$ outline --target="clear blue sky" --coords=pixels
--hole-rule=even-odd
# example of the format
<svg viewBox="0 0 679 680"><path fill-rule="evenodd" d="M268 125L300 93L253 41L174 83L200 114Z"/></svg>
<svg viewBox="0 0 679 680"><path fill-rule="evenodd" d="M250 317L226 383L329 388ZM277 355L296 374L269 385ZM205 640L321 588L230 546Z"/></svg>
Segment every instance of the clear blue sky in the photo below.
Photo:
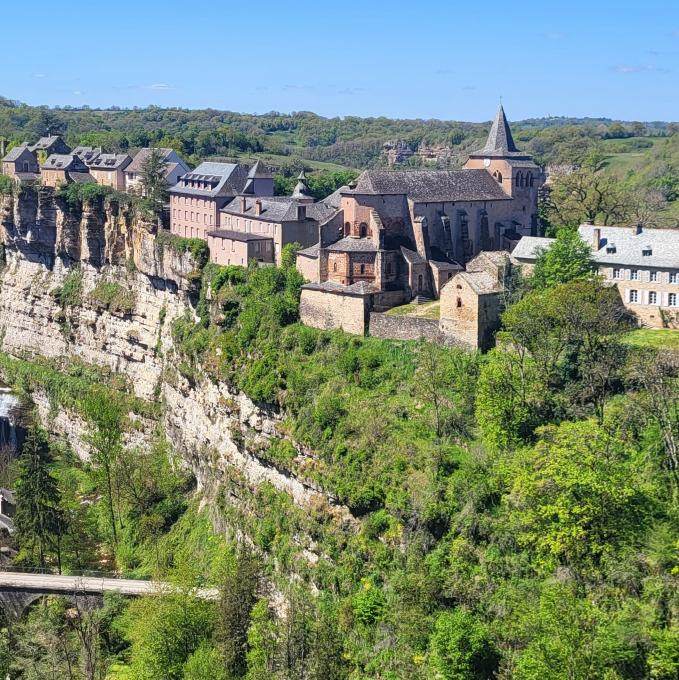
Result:
<svg viewBox="0 0 679 680"><path fill-rule="evenodd" d="M25 0L2 3L4 64L0 94L32 104L110 106L156 105L195 108L209 107L246 112L311 110L327 116L346 115L435 118L480 121L490 119L501 96L510 120L549 115L601 116L631 120L679 120L679 1L583 0L456 1L414 0L271 1L187 0L65 0Z"/></svg>

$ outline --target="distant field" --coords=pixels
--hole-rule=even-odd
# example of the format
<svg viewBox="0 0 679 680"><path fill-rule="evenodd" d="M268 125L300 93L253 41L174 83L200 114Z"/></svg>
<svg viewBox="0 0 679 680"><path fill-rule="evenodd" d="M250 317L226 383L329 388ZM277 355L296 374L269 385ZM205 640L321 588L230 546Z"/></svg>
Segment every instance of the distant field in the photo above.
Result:
<svg viewBox="0 0 679 680"><path fill-rule="evenodd" d="M305 165L310 167L315 170L339 171L350 169L355 169L347 166L334 163L318 161L293 156L262 153L255 154L240 154L234 157L237 160L243 162L251 162L255 160L260 160L264 163L276 166L284 165L298 158L303 161Z"/></svg>
<svg viewBox="0 0 679 680"><path fill-rule="evenodd" d="M641 347L661 348L679 350L679 330L659 329L637 329L627 334L625 338L626 343L634 346Z"/></svg>

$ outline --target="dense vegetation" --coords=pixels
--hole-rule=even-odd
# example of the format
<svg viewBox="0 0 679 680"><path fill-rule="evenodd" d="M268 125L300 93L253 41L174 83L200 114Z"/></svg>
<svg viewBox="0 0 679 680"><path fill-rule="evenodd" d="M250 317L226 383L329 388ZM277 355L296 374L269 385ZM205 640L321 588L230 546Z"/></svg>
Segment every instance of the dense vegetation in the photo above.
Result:
<svg viewBox="0 0 679 680"><path fill-rule="evenodd" d="M679 357L627 341L629 324L611 291L592 275L587 253L568 231L560 231L556 248L542 254L532 278L517 279L496 349L484 356L422 343L391 342L305 328L297 322L300 279L288 248L281 268L218 267L202 260L200 296L195 312L173 322L174 349L168 350L166 380L226 380L256 400L277 405L284 415L280 440L258 446L248 428L230 434L267 464L308 479L351 509L356 521L340 521L328 504L302 510L268 483L250 490L235 470L227 474L209 512L230 530L226 537L213 533L208 512L198 510L193 484L160 431L144 450L126 445L124 434L143 418L152 423L161 406L134 399L124 378L84 365L0 359L3 376L30 400L36 389L47 392L54 416L65 409L90 425L91 460L84 464L33 425L17 471L19 562L28 567L116 569L126 574L156 576L176 583L176 592L129 602L110 597L102 610L73 612L60 599L35 608L20 622L7 627L0 643L0 672L23 678L266 679L469 678L672 679L679 673L679 477ZM196 600L191 589L208 583L220 587L219 602ZM65 303L80 304L77 273L62 289ZM114 304L118 292L105 282L97 295L101 304ZM191 240L168 244L185 251L198 250Z"/></svg>

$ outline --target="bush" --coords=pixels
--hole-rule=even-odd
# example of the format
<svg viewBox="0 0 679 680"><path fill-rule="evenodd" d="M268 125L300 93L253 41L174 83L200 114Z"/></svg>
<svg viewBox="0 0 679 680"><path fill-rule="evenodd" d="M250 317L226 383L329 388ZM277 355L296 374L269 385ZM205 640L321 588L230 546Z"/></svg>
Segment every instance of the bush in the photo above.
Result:
<svg viewBox="0 0 679 680"><path fill-rule="evenodd" d="M110 281L100 281L93 290L90 295L91 300L95 303L114 313L130 314L134 311L135 303L135 298L133 292L116 282Z"/></svg>
<svg viewBox="0 0 679 680"><path fill-rule="evenodd" d="M165 231L160 231L157 236L157 241L159 245L166 247L177 253L190 253L193 257L198 268L202 269L207 263L209 259L209 249L206 241L200 239L180 237Z"/></svg>
<svg viewBox="0 0 679 680"><path fill-rule="evenodd" d="M83 275L81 270L76 268L71 270L66 276L61 286L54 289L52 293L62 307L73 307L82 304L82 283Z"/></svg>

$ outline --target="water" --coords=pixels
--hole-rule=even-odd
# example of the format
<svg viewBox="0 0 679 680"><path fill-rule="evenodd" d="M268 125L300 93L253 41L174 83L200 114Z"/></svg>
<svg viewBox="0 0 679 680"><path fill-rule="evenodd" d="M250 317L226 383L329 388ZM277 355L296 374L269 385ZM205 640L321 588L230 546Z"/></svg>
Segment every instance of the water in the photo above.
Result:
<svg viewBox="0 0 679 680"><path fill-rule="evenodd" d="M13 456L18 454L23 438L23 428L17 422L17 414L16 410L19 405L19 400L8 387L0 387L0 451L7 451Z"/></svg>

